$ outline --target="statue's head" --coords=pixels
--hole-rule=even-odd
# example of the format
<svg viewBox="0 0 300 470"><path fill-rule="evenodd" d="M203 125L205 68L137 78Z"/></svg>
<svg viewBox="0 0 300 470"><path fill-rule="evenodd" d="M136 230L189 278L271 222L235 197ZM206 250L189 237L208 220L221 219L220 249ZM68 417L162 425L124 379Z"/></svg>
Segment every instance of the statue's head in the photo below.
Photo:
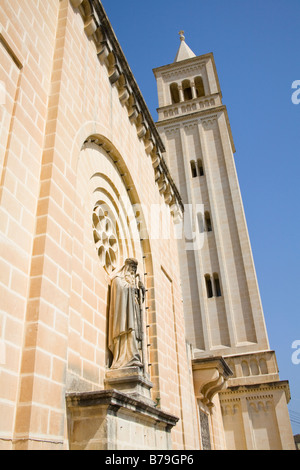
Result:
<svg viewBox="0 0 300 470"><path fill-rule="evenodd" d="M130 284L135 285L135 281L137 269L138 262L136 259L132 258L129 258L125 260L124 267L124 272L125 280Z"/></svg>
<svg viewBox="0 0 300 470"><path fill-rule="evenodd" d="M137 259L133 258L127 258L125 261L125 265L128 265L137 267L138 263Z"/></svg>
<svg viewBox="0 0 300 470"><path fill-rule="evenodd" d="M125 261L125 266L126 270L130 272L132 274L136 274L138 263L138 261L134 258L127 258Z"/></svg>
<svg viewBox="0 0 300 470"><path fill-rule="evenodd" d="M113 272L113 274L111 277L111 281L112 281L117 277L122 277L126 279L129 283L134 285L137 271L138 261L134 258L127 258L124 263L122 267L118 270Z"/></svg>

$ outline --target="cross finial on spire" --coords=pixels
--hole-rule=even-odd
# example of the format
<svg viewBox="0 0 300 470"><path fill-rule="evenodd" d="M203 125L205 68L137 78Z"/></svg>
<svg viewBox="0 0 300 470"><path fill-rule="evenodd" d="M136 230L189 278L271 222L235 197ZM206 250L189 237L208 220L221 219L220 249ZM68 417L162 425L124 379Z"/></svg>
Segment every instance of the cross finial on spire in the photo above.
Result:
<svg viewBox="0 0 300 470"><path fill-rule="evenodd" d="M180 37L180 40L183 41L185 40L184 32L182 29L179 33Z"/></svg>

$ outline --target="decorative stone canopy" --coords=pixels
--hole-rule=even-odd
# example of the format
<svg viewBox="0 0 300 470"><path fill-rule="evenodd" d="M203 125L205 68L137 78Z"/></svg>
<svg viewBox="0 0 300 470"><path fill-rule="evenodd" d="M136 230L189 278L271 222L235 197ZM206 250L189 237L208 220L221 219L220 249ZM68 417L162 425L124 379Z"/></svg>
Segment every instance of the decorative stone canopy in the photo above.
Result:
<svg viewBox="0 0 300 470"><path fill-rule="evenodd" d="M92 39L96 47L96 52L101 63L107 68L109 80L112 86L117 87L120 101L127 108L129 120L135 124L138 138L144 142L146 154L151 158L154 171L154 177L160 193L164 198L165 202L169 205L172 215L177 218L182 216L184 209L183 203L180 195L162 155L165 149L154 122L122 50L100 0L69 0L73 7L79 11L84 23L84 29L89 39Z"/></svg>
<svg viewBox="0 0 300 470"><path fill-rule="evenodd" d="M226 388L226 382L229 377L233 375L233 374L223 357L219 356L214 357L193 359L192 364L195 395L203 404L209 407L213 406L212 400L215 394Z"/></svg>

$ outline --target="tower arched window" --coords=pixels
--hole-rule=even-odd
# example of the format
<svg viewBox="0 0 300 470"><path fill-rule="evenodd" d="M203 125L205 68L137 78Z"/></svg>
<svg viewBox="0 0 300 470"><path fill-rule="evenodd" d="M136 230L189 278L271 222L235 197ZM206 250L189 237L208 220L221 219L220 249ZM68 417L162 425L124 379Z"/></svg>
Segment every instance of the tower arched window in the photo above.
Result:
<svg viewBox="0 0 300 470"><path fill-rule="evenodd" d="M212 298L213 296L213 291L211 278L209 274L206 274L205 276L206 288L207 292L207 296L208 298Z"/></svg>
<svg viewBox="0 0 300 470"><path fill-rule="evenodd" d="M175 104L180 102L180 98L178 84L176 83L172 83L170 86L170 92L171 96L172 104Z"/></svg>
<svg viewBox="0 0 300 470"><path fill-rule="evenodd" d="M185 80L182 82L182 86L183 92L184 100L187 101L192 99L192 92L191 85L189 80Z"/></svg>
<svg viewBox="0 0 300 470"><path fill-rule="evenodd" d="M201 159L198 159L197 162L198 172L199 176L203 176L204 174L203 164Z"/></svg>
<svg viewBox="0 0 300 470"><path fill-rule="evenodd" d="M197 177L197 172L196 163L194 160L190 162L191 168L192 177L194 178Z"/></svg>
<svg viewBox="0 0 300 470"><path fill-rule="evenodd" d="M205 213L205 222L206 230L207 232L211 232L212 230L212 225L211 221L210 214L207 210Z"/></svg>
<svg viewBox="0 0 300 470"><path fill-rule="evenodd" d="M268 368L266 360L263 358L259 360L259 365L260 373L263 374L267 374L268 372Z"/></svg>
<svg viewBox="0 0 300 470"><path fill-rule="evenodd" d="M215 290L216 297L221 297L222 293L221 294L221 289L220 282L218 274L214 273L213 278L214 278L214 282Z"/></svg>
<svg viewBox="0 0 300 470"><path fill-rule="evenodd" d="M246 361L242 361L242 364L241 362L243 376L248 376L250 375L250 371L248 363Z"/></svg>
<svg viewBox="0 0 300 470"><path fill-rule="evenodd" d="M251 375L259 375L259 370L258 366L257 361L253 359L253 360L250 361L250 367Z"/></svg>
<svg viewBox="0 0 300 470"><path fill-rule="evenodd" d="M194 79L194 80L196 92L196 96L199 97L205 96L205 93L203 81L202 77L199 76Z"/></svg>

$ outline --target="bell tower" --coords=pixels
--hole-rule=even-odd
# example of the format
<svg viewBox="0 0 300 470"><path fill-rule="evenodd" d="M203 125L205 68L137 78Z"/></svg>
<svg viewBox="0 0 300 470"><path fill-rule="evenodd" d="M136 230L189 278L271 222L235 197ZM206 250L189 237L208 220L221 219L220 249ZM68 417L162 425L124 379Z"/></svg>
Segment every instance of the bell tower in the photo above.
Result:
<svg viewBox="0 0 300 470"><path fill-rule="evenodd" d="M203 242L200 249L186 250L187 239L179 239L182 275L183 300L185 306L187 335L194 348L195 354L212 352L224 355L269 349L267 336L248 234L233 155L235 151L226 108L223 104L213 53L196 57L185 41L184 32L180 31L180 46L174 62L154 70L158 86L159 105L157 126L166 147L166 159L174 179L186 205L191 205L193 212L194 229L199 231Z"/></svg>
<svg viewBox="0 0 300 470"><path fill-rule="evenodd" d="M165 159L187 209L192 208L193 218L193 230L199 233L202 241L201 246L190 250L190 241L185 235L178 240L185 321L187 339L192 345L194 361L215 357L223 357L234 373L228 381L227 391L219 394L221 404L224 396L229 403L238 397L231 387L244 386L251 395L253 385L265 386L272 381L274 388L281 387L289 401L289 386L279 381L278 369L274 352L270 350L248 232L234 160L235 149L226 108L223 102L213 53L196 56L185 41L184 31L180 31L180 45L173 63L153 69L157 83L159 108L157 127L166 149ZM249 438L245 430L252 419L250 414L244 415L244 431L238 430L227 435L228 445L234 448L255 448L260 445ZM249 395L245 392L244 396L245 402L238 400L240 417L250 403ZM274 420L267 425L271 427L277 426L275 417L282 419L274 404ZM224 413L223 417L225 433L231 426ZM289 424L286 401L284 407L285 418Z"/></svg>

